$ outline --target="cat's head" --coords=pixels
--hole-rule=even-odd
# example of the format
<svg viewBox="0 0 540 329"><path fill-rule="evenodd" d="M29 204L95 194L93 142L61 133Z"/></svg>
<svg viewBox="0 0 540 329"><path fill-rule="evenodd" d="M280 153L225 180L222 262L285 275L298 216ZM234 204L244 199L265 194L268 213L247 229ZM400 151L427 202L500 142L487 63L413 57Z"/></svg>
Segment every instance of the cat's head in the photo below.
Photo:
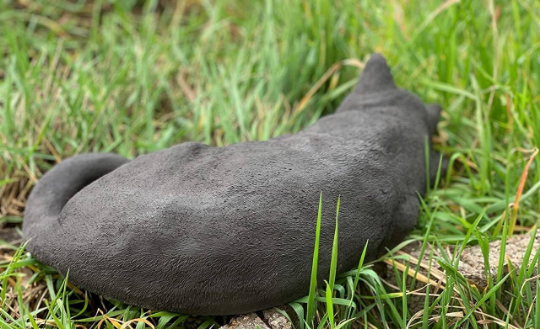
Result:
<svg viewBox="0 0 540 329"><path fill-rule="evenodd" d="M365 99L376 99L382 102L386 100L393 103L398 99L404 102L411 103L414 107L422 110L430 132L434 133L440 117L441 107L435 104L424 104L418 96L406 90L398 88L395 84L393 76L385 58L380 53L375 53L370 58L366 64L360 76L360 78L355 88L354 94L358 96L360 100Z"/></svg>

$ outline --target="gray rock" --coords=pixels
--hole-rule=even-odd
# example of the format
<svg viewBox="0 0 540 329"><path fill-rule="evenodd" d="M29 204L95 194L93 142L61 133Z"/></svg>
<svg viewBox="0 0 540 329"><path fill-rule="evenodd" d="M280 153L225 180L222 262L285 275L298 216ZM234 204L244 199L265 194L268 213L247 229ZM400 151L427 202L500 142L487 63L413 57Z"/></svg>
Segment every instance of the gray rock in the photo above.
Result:
<svg viewBox="0 0 540 329"><path fill-rule="evenodd" d="M267 326L264 322L256 313L251 313L246 315L242 315L234 318L226 325L221 327L221 329L274 329Z"/></svg>
<svg viewBox="0 0 540 329"><path fill-rule="evenodd" d="M23 230L26 239L31 239L27 249L38 259L65 274L69 271L69 280L90 291L128 303L150 308L202 315L243 314L284 304L308 294L319 197L323 191L323 216L321 231L318 278L321 284L328 276L335 223L335 202L341 194L339 254L338 272L343 272L356 266L365 244L369 240L367 260L372 260L400 241L415 225L419 211L417 193L424 193L426 188L425 144L435 132L440 110L438 106L425 104L415 95L397 88L384 58L377 54L369 60L356 88L344 101L335 114L324 117L302 132L261 142L248 142L222 147L211 147L198 143L185 143L129 161L117 155L105 154L80 155L62 162L43 176L29 197ZM439 155L431 152L431 163L438 163Z"/></svg>
<svg viewBox="0 0 540 329"><path fill-rule="evenodd" d="M263 310L263 316L265 321L271 329L290 329L292 328L291 324L286 317L274 309Z"/></svg>
<svg viewBox="0 0 540 329"><path fill-rule="evenodd" d="M420 258L422 245L421 241L414 241L395 253L396 259L388 259L379 274L385 278L390 287L389 293L400 291L399 286L403 277L395 278L395 266L401 270L400 276L407 275L406 284L409 294L407 298L408 310L411 315L421 315L424 311L426 287L429 282L430 288L430 304L434 301L447 284L447 277L452 273L447 273L443 267L439 264L438 259L449 258L453 263L458 252L453 246L447 246L444 254L437 246L426 245L422 258ZM458 272L467 280L470 285L475 286L481 291L489 288L487 274L493 285L497 284L497 274L502 244L502 240L496 240L489 243L488 256L490 268L486 271L484 253L479 245L466 247L459 254ZM538 270L533 262L534 256L540 247L540 230L535 235L529 234L515 235L507 238L504 245L505 250L503 262L502 277L506 276L512 268L517 276L521 267L525 266L529 269L533 265L532 280L526 280L532 291L536 290L536 277ZM509 307L514 295L506 287L515 283L508 279L501 288L503 294L497 299L503 307ZM532 242L531 251L528 263L524 260L528 247ZM421 264L418 273L413 273L419 263ZM402 272L407 268L413 270L407 274ZM415 282L413 287L413 277ZM396 266L399 262L400 266Z"/></svg>

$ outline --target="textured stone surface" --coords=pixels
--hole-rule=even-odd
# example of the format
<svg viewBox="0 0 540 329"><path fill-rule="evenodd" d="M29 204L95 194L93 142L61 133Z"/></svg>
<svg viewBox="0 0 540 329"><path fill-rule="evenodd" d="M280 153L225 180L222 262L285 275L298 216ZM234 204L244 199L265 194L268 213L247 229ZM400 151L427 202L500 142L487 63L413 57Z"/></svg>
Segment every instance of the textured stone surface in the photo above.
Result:
<svg viewBox="0 0 540 329"><path fill-rule="evenodd" d="M257 329L255 328L262 329L274 329L267 326L263 320L255 313L249 313L251 314L243 315L239 316L232 319L229 324L221 327L221 329Z"/></svg>
<svg viewBox="0 0 540 329"><path fill-rule="evenodd" d="M198 143L185 143L129 161L116 155L106 154L80 155L62 162L42 177L29 198L23 230L26 239L31 239L27 249L38 259L69 275L70 281L95 293L143 307L203 315L243 314L284 304L308 294L319 194L323 191L323 209L319 261L319 281L328 277L335 222L335 202L341 194L339 258L338 271L345 271L355 267L368 239L367 261L373 259L401 240L415 224L419 210L417 192L424 193L426 185L425 144L435 132L440 110L438 106L425 104L415 95L397 88L384 58L375 54L368 62L357 86L335 113L324 117L298 134L282 136L263 142L248 142L222 147L211 147ZM437 162L440 156L431 152L431 164Z"/></svg>
<svg viewBox="0 0 540 329"><path fill-rule="evenodd" d="M287 318L277 311L273 309L263 310L263 316L265 321L271 329L290 329L292 328L291 324L288 320Z"/></svg>
<svg viewBox="0 0 540 329"><path fill-rule="evenodd" d="M427 278L429 268L431 272L430 278L432 285L430 289L432 294L437 294L446 284L446 273L434 257L443 257L439 249L427 245L421 261L424 266L421 266L416 280L416 284L411 290L415 291L408 296L409 311L413 314L423 311L425 300L425 289L419 289L425 286L426 282L418 277ZM480 245L464 248L460 256L458 271L471 284L475 285L481 290L487 288L487 282L484 257ZM507 239L503 264L503 276L509 273L509 261L518 273L523 264L525 254L532 237L534 239L529 264L530 265L540 245L540 232L534 237L529 234L515 235ZM501 240L489 242L489 262L490 266L489 273L496 285L496 278L500 256L501 246ZM421 250L421 242L415 242L408 245L397 253L406 259L410 258L409 268L414 271L418 263ZM388 262L382 274L390 285L397 287L398 283L394 274L394 267L392 262ZM511 301L506 294L501 301L505 306ZM413 271L407 278L407 285L411 288ZM454 251L448 246L447 255L452 255ZM434 258L430 263L430 253L433 253ZM534 269L533 276L538 272ZM536 283L530 282L533 287Z"/></svg>
<svg viewBox="0 0 540 329"><path fill-rule="evenodd" d="M262 310L262 314L252 313L245 315L238 316L231 319L227 325L221 327L221 329L243 328L248 329L260 328L261 329L291 329L292 327L291 323L287 319L287 318L280 313L274 309L268 309L263 311Z"/></svg>
<svg viewBox="0 0 540 329"><path fill-rule="evenodd" d="M504 266L503 275L507 275L509 262L511 263L513 268L516 268L517 274L523 263L525 253L532 238L534 239L529 263L532 261L540 245L540 233L533 237L530 234L514 235L506 240L505 251L503 262ZM480 246L474 246L464 250L460 257L459 272L463 274L469 281L482 288L486 287L487 283L484 258ZM501 241L497 240L489 244L489 272L494 281L497 274L501 248Z"/></svg>

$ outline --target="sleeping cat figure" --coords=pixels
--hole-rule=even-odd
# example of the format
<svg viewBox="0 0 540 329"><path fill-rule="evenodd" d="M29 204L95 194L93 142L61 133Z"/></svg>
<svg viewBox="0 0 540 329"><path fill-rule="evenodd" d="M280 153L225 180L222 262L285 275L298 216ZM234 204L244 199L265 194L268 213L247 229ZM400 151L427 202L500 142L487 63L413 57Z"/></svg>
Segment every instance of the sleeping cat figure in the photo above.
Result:
<svg viewBox="0 0 540 329"><path fill-rule="evenodd" d="M35 258L65 274L69 272L69 280L80 287L104 296L143 307L200 315L223 315L240 314L285 304L308 294L313 254L319 197L323 192L323 206L319 256L319 285L328 277L335 224L335 201L341 196L339 219L339 249L338 272L344 272L356 267L368 239L367 259L373 260L401 241L414 226L419 214L419 195L426 192L426 143L429 143L431 168L427 171L434 179L440 156L431 150L431 137L435 132L440 113L439 106L425 104L415 95L396 87L385 59L377 53L368 61L357 85L335 113L324 117L301 132L264 141L245 142L223 147L212 147L199 143L184 143L129 160L114 154L82 154L63 161L44 175L32 191L27 204L23 232L29 241L27 248Z"/></svg>

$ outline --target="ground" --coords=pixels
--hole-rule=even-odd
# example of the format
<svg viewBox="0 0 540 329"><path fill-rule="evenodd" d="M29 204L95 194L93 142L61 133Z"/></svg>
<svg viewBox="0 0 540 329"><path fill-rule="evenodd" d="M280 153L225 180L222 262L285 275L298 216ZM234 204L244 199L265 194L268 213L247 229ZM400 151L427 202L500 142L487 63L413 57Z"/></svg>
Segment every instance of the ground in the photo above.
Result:
<svg viewBox="0 0 540 329"><path fill-rule="evenodd" d="M452 168L422 202L422 213L416 228L402 246L412 241L420 244L419 263L407 252L393 252L382 261L393 265L394 283L374 272L380 264L368 264L337 277L331 299L324 287L318 287L317 298L304 298L286 307L296 327L391 328L397 327L472 328L489 327L540 328L540 307L534 266L539 260L538 252L525 252L525 266L507 268L501 256L498 264L483 264L491 272L483 288L460 274L459 257L465 248L476 245L489 263L489 242L502 241L496 251L503 255L507 238L535 230L540 210L540 167L537 152L540 142L540 2L534 0L482 1L437 0L341 1L276 0L254 1L197 0L185 1L84 1L10 0L0 2L0 174L0 281L0 327L5 328L193 327L206 328L229 322L229 318L194 317L132 307L79 290L26 253L19 234L27 195L40 176L63 158L80 153L96 151L115 152L130 158L185 141L197 141L219 146L247 140L263 140L306 127L321 116L332 112L354 84L369 54L382 51L393 68L397 84L418 94L426 102L439 102L444 109L435 146L448 157Z"/></svg>

